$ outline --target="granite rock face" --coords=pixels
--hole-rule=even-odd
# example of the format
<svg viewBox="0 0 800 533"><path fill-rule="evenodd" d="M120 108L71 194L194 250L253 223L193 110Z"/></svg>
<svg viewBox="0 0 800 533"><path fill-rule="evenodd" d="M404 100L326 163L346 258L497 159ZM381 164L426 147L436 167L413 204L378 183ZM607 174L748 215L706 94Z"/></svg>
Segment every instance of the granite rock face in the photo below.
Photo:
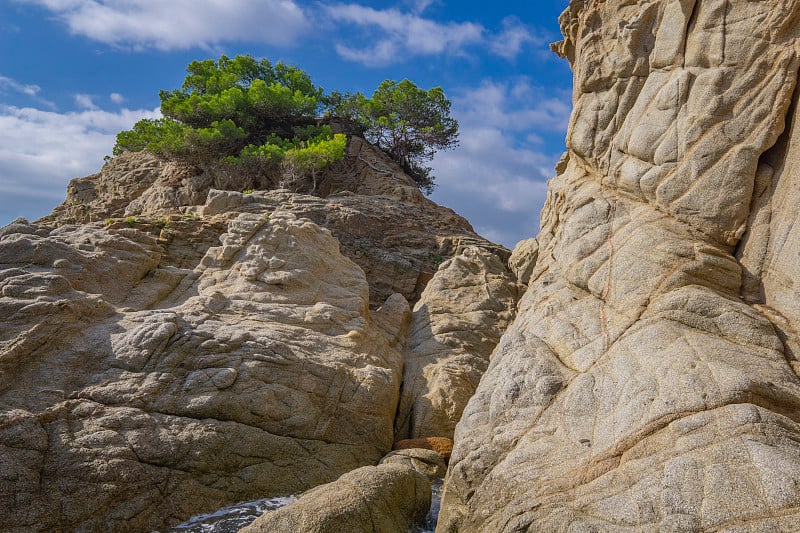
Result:
<svg viewBox="0 0 800 533"><path fill-rule="evenodd" d="M411 306L429 282L439 287L450 269L436 270L443 257L501 267L510 252L477 236L464 219L424 198L409 179L379 151L354 137L346 160L324 173L314 194L285 190L242 192L214 189L221 184L191 168L140 154L125 154L109 162L99 174L71 182L66 202L37 224L20 219L0 230L0 508L7 531L153 531L232 503L298 492L329 482L356 468L376 465L398 439L394 427L410 340ZM415 514L431 488L425 476L443 466L412 456L395 459L426 471L424 476L399 464L379 466L380 475L355 476L377 490L361 511L385 509L389 521ZM469 338L498 337L497 325L472 323ZM497 279L514 278L509 272L487 273L484 290L496 291Z"/></svg>
<svg viewBox="0 0 800 533"><path fill-rule="evenodd" d="M334 482L317 487L300 496L297 501L279 509L265 513L252 524L242 529L241 533L321 533L344 532L383 533L407 532L424 520L431 503L431 486L426 476L409 466L395 463L387 463L372 467L363 467L346 474Z"/></svg>
<svg viewBox="0 0 800 533"><path fill-rule="evenodd" d="M567 140L569 151L550 187L534 258L520 260L515 269L529 284L514 322L495 348L489 367L455 431L455 442L437 531L793 531L800 527L800 384L798 377L798 320L796 208L799 187L796 95L800 26L798 1L693 0L625 1L573 0L561 19L565 40L554 47L572 63L575 74L574 108Z"/></svg>
<svg viewBox="0 0 800 533"><path fill-rule="evenodd" d="M489 357L504 331L514 319L520 288L515 277L496 255L476 247L469 247L460 254L442 263L433 279L427 286L414 310L408 349L406 353L403 388L396 424L397 439L432 437L452 438L455 426L489 363Z"/></svg>
<svg viewBox="0 0 800 533"><path fill-rule="evenodd" d="M468 246L476 245L498 255L505 261L509 255L509 251L478 236L464 218L426 198L403 171L382 152L358 137L350 137L346 158L325 171L316 190L261 190L245 194L230 189L230 180L205 173L184 164L161 161L145 153L126 153L111 160L100 173L72 181L68 187L66 201L40 222L60 225L104 221L113 226L135 225L155 221L164 225L169 217L165 239L179 238L195 228L185 224L187 218L243 212L269 213L278 208L311 220L330 230L339 241L343 254L357 263L365 272L370 285L371 307L376 309L393 293L402 294L413 306L443 258L453 256Z"/></svg>
<svg viewBox="0 0 800 533"><path fill-rule="evenodd" d="M2 261L27 267L2 269L0 315L4 324L2 343L2 424L0 428L0 452L4 466L0 479L2 508L14 510L4 527L24 529L148 530L185 517L195 511L268 493L289 493L329 481L358 466L376 463L391 447L402 369L396 330L386 332L379 323L407 324L409 305L397 305L369 313L368 285L360 268L338 253L338 241L318 225L285 212L275 212L269 217L244 213L229 221L220 246L210 248L194 270L157 267L156 240L141 231L126 229L119 232L88 226L57 230L47 237L29 234L8 235L0 243ZM108 296L94 293L103 276L114 276ZM102 246L107 240L127 254L128 265ZM69 241L93 242L91 247L70 246ZM69 263L48 270L49 263L65 261Z"/></svg>

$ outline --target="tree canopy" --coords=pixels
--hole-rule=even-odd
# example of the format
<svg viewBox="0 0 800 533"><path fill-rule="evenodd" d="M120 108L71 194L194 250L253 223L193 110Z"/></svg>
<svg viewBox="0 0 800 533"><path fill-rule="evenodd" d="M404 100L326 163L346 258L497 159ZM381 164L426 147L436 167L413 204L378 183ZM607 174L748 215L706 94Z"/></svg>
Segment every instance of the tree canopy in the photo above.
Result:
<svg viewBox="0 0 800 533"><path fill-rule="evenodd" d="M369 140L389 154L416 182L419 187L428 193L432 192L435 177L431 174L432 170L426 163L432 160L436 150L453 148L458 145L458 122L450 116L450 103L441 87L423 90L410 81L405 79L400 82L389 80L382 82L369 99L360 94L339 96L336 102L335 113L346 118L358 126Z"/></svg>
<svg viewBox="0 0 800 533"><path fill-rule="evenodd" d="M159 92L163 118L140 120L132 129L118 134L114 154L143 150L188 161L202 168L223 165L234 166L237 171L271 177L273 183L310 178L315 190L318 170L345 156L346 135L333 133L320 117L338 118L353 126L400 164L426 193L432 191L434 178L426 163L432 159L436 150L457 146L458 123L450 117L450 103L440 87L425 91L409 81L384 81L369 99L361 94L324 93L303 70L279 62L274 65L266 59L258 60L248 55L229 58L223 55L217 60L192 61L181 89Z"/></svg>

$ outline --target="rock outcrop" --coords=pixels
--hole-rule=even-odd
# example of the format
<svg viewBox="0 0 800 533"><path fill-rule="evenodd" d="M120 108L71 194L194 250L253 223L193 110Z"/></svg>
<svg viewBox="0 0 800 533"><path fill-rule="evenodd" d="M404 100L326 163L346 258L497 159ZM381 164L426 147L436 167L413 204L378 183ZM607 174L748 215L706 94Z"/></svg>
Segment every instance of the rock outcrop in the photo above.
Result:
<svg viewBox="0 0 800 533"><path fill-rule="evenodd" d="M311 220L330 230L340 243L341 251L364 270L370 285L371 306L376 309L393 293L400 293L413 305L444 258L452 257L468 246L475 245L499 256L505 261L510 254L507 250L480 237L462 216L427 199L402 170L379 150L354 136L348 143L347 157L325 172L316 191L297 191L283 190L239 192L225 188L233 178L204 173L184 164L165 162L145 153L126 153L111 160L99 174L71 181L66 200L41 222L45 224L79 224L104 221L113 226L132 225L154 222L168 227L162 236L166 240L185 235L188 228L177 228L176 223L185 222L187 218L243 212L268 213L280 209ZM218 235L225 230L221 225Z"/></svg>
<svg viewBox="0 0 800 533"><path fill-rule="evenodd" d="M383 533L407 532L424 520L431 503L431 485L426 477L409 466L398 464L383 464L373 467L365 467L349 472L334 482L315 488L300 496L297 501L279 509L265 513L252 524L242 529L241 533L321 533L344 532Z"/></svg>
<svg viewBox="0 0 800 533"><path fill-rule="evenodd" d="M452 437L455 426L489 363L489 357L503 333L513 320L520 291L515 277L496 255L476 247L471 247L442 264L433 279L427 286L414 310L409 345L405 361L403 388L396 426L396 438Z"/></svg>
<svg viewBox="0 0 800 533"><path fill-rule="evenodd" d="M474 290L496 290L495 277L513 279L513 274L497 270L510 252L477 236L464 219L424 198L409 179L381 153L359 139L351 139L348 159L325 172L314 195L284 190L244 192L217 190L216 178L143 154L125 154L109 162L99 174L71 182L67 201L46 218L33 224L21 219L0 230L0 476L0 508L8 531L152 531L234 502L294 493L327 483L363 465L373 468L399 438L394 431L412 319L411 306L431 279L449 275L434 273L444 257L490 265L495 270L475 273ZM421 509L420 477L430 499L429 481L406 466L387 464L363 478L377 489L359 516L384 504L396 526ZM469 338L497 337L497 326L472 322ZM425 466L424 456L392 459L440 474L441 462ZM415 494L393 508L391 486Z"/></svg>
<svg viewBox="0 0 800 533"><path fill-rule="evenodd" d="M695 0L621 1L573 0L561 19L565 39L554 48L571 62L575 73L574 109L567 140L569 152L550 187L532 269L528 260L518 262L529 286L514 322L493 352L491 363L458 426L437 531L795 531L800 525L800 381L797 374L798 308L795 220L798 185L797 106L792 104L800 65L800 3L795 1Z"/></svg>
<svg viewBox="0 0 800 533"><path fill-rule="evenodd" d="M390 449L403 364L394 332L381 329L380 320L394 324L408 323L409 306L394 305L373 314L392 314L374 321L368 307L368 286L361 268L339 254L336 239L312 222L279 211L267 216L243 213L230 221L221 246L211 248L193 271L159 267L156 240L141 231L125 229L117 231L89 226L59 229L46 236L16 233L0 240L2 261L23 267L2 270L0 314L5 325L2 342L2 423L0 437L4 467L0 487L3 508L16 510L3 527L40 529L145 530L184 518L194 510L269 493L289 493L323 483L361 465L375 463ZM99 291L98 283L114 290Z"/></svg>

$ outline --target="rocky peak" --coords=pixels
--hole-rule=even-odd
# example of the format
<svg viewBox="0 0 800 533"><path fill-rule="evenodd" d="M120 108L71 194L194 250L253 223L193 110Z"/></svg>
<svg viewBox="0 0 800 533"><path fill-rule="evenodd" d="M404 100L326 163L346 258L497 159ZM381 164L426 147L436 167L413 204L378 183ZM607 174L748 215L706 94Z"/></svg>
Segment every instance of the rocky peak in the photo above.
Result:
<svg viewBox="0 0 800 533"><path fill-rule="evenodd" d="M21 219L0 230L0 464L0 508L7 510L4 526L12 530L152 531L234 502L294 493L327 483L358 467L369 467L350 477L375 486L374 501L412 496L399 506L424 517L431 494L425 463L411 450L407 464L375 466L407 432L394 430L401 397L416 398L428 377L414 375L411 350L420 343L417 323L441 324L437 332L465 361L459 369L476 385L492 347L513 315L519 291L513 274L503 265L510 252L476 235L465 219L425 198L410 179L381 152L357 137L350 139L346 158L321 175L315 191L225 189L220 176L141 153L127 153L108 162L100 173L70 182L67 200L44 219L33 224ZM439 421L417 437L449 438L469 395L459 391L456 410L446 402L414 405L414 417ZM487 310L462 321L463 331L443 332L471 303L462 297L485 292ZM446 320L424 318L437 307ZM324 520L347 515L334 510ZM372 516L369 505L357 516ZM394 503L385 510L394 521Z"/></svg>
<svg viewBox="0 0 800 533"><path fill-rule="evenodd" d="M506 260L511 252L480 237L464 218L426 198L402 169L381 151L357 136L350 136L345 160L334 164L319 178L316 190L263 190L222 188L236 181L217 168L202 172L185 164L161 160L144 152L126 153L109 161L98 174L74 180L69 184L65 201L40 223L50 226L104 222L113 227L133 226L156 233L171 255L192 254L185 241L203 235L213 242L216 237L208 233L216 226L217 238L225 226L218 223L233 213L246 212L267 214L279 208L310 219L332 231L340 243L342 252L365 270L371 287L371 306L376 308L393 293L401 293L413 305L440 263L468 246L480 246ZM201 244L192 256L206 252Z"/></svg>

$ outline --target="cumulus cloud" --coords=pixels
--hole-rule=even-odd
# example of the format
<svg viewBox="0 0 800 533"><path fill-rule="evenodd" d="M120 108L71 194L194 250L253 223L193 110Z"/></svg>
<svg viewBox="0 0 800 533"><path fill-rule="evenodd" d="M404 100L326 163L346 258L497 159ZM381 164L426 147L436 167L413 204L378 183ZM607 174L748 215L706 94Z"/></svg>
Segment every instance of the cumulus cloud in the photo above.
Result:
<svg viewBox="0 0 800 533"><path fill-rule="evenodd" d="M95 110L99 108L94 104L92 96L87 94L75 94L74 98L75 103L80 109Z"/></svg>
<svg viewBox="0 0 800 533"><path fill-rule="evenodd" d="M152 48L163 50L188 49L197 46L211 49L222 42L239 41L256 42L285 46L294 44L299 36L309 30L310 24L305 12L292 0L172 0L168 2L148 0L117 0L112 2L103 0L18 0L26 3L40 5L53 13L66 24L72 33L112 45L137 49Z"/></svg>
<svg viewBox="0 0 800 533"><path fill-rule="evenodd" d="M125 102L126 98L121 94L117 93L112 93L109 95L109 99L114 103L119 105Z"/></svg>
<svg viewBox="0 0 800 533"><path fill-rule="evenodd" d="M534 236L538 230L538 215L546 197L546 181L555 174L553 168L561 153L561 146L549 151L540 141L542 136L566 131L570 110L570 95L566 93L551 93L531 85L527 79L520 79L513 83L485 82L478 86L462 90L453 98L452 114L460 123L460 146L454 151L438 153L433 164L438 188L431 198L454 209L472 222L478 233L512 248L518 240Z"/></svg>
<svg viewBox="0 0 800 533"><path fill-rule="evenodd" d="M504 19L502 23L502 30L497 34L491 37L489 43L490 50L495 54L508 60L512 60L520 54L526 44L544 44L548 42L547 38L538 34L535 30L522 23L518 18L512 16Z"/></svg>
<svg viewBox="0 0 800 533"><path fill-rule="evenodd" d="M99 170L105 155L110 154L114 144L116 133L124 129L130 129L135 122L142 118L154 118L161 115L158 110L132 110L124 109L117 112L89 109L77 112L60 113L27 107L0 106L0 227L19 216L25 216L32 219L44 216L64 198L66 185L71 178L87 175Z"/></svg>
<svg viewBox="0 0 800 533"><path fill-rule="evenodd" d="M410 55L434 55L446 52L459 52L465 45L479 43L483 40L484 29L481 25L469 22L459 23L452 22L440 23L427 19L415 14L405 13L396 8L380 10L355 4L338 4L326 6L325 11L333 21L358 26L366 29L369 33L366 39L371 44L363 47L353 47L341 44L336 45L337 52L345 59L362 63L368 66L379 66L395 62Z"/></svg>

